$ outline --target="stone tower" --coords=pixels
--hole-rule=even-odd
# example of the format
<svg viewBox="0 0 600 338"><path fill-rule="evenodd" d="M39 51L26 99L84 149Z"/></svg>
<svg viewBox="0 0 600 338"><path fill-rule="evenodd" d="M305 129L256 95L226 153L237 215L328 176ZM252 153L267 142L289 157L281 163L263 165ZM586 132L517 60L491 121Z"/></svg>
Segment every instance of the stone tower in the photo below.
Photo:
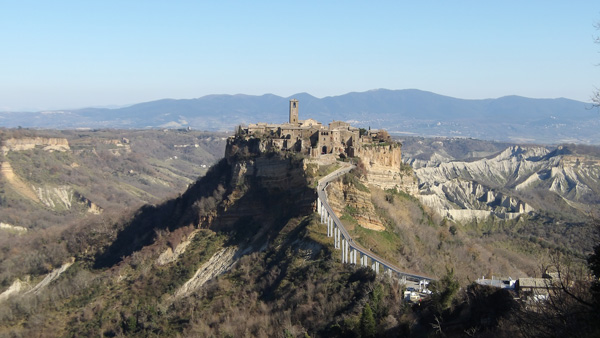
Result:
<svg viewBox="0 0 600 338"><path fill-rule="evenodd" d="M289 112L289 123L292 124L298 124L298 100L294 99L291 99L290 101Z"/></svg>

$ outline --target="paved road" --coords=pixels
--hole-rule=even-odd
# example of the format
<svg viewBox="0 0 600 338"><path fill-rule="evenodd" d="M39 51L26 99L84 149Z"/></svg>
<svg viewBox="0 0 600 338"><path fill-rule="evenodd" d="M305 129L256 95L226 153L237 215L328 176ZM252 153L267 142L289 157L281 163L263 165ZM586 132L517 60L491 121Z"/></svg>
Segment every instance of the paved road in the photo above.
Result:
<svg viewBox="0 0 600 338"><path fill-rule="evenodd" d="M418 287L418 281L423 280L429 281L433 278L409 273L402 271L397 267L356 243L349 234L339 219L332 210L327 201L327 197L326 188L328 184L356 167L357 166L344 162L340 162L343 163L343 167L326 176L319 181L317 189L318 195L324 206L341 232L341 236L348 242L349 247L358 251L362 254L368 256L373 260L377 261L387 269L391 270L397 274L400 278L405 277L407 281L417 282Z"/></svg>

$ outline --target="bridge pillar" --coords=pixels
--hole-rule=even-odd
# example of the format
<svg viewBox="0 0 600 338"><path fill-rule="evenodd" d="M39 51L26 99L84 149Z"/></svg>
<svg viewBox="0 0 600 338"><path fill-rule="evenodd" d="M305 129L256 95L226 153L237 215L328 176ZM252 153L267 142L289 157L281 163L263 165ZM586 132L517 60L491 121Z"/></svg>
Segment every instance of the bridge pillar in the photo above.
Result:
<svg viewBox="0 0 600 338"><path fill-rule="evenodd" d="M350 262L349 257L350 250L349 246L349 242L345 239L344 238L345 245L345 249L346 263L349 263Z"/></svg>
<svg viewBox="0 0 600 338"><path fill-rule="evenodd" d="M319 207L320 221L321 224L325 223L324 220L325 216L323 212L323 208L321 204Z"/></svg>
<svg viewBox="0 0 600 338"><path fill-rule="evenodd" d="M331 232L333 236L333 230L335 226L333 220L330 224Z"/></svg>
<svg viewBox="0 0 600 338"><path fill-rule="evenodd" d="M344 249L345 257L345 263L349 263L349 247L348 243L349 244L347 240L346 239L342 240L345 242L345 251Z"/></svg>
<svg viewBox="0 0 600 338"><path fill-rule="evenodd" d="M334 218L330 218L329 222L330 232L331 233L331 237L333 237L334 224L333 219ZM339 228L338 231L339 233Z"/></svg>
<svg viewBox="0 0 600 338"><path fill-rule="evenodd" d="M390 276L391 278L392 274L392 270L388 267L384 265L382 265L383 274L386 275Z"/></svg>
<svg viewBox="0 0 600 338"><path fill-rule="evenodd" d="M337 249L337 229L335 226L333 229L334 248Z"/></svg>
<svg viewBox="0 0 600 338"><path fill-rule="evenodd" d="M323 204L322 202L319 206L319 215L321 215L321 223L326 223L324 222L325 220L325 213L323 211Z"/></svg>
<svg viewBox="0 0 600 338"><path fill-rule="evenodd" d="M379 262L374 260L373 259L372 268L375 272L377 275L379 272Z"/></svg>
<svg viewBox="0 0 600 338"><path fill-rule="evenodd" d="M337 226L335 226L334 229L334 245L335 249L340 249L339 236L340 232Z"/></svg>
<svg viewBox="0 0 600 338"><path fill-rule="evenodd" d="M339 240L339 229L336 227L334 227L334 245L336 249L340 249Z"/></svg>

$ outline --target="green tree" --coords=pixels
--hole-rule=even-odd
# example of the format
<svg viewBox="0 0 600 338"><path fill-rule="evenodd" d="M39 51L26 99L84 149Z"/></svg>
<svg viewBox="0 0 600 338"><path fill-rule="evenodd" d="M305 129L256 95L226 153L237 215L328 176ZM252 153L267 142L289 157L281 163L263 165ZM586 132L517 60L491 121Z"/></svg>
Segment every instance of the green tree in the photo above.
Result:
<svg viewBox="0 0 600 338"><path fill-rule="evenodd" d="M383 288L381 284L377 284L373 289L372 293L371 294L371 302L370 302L372 305L371 309L377 319L379 319L384 316L383 315L384 306L382 305L383 293Z"/></svg>
<svg viewBox="0 0 600 338"><path fill-rule="evenodd" d="M450 307L460 287L458 280L455 278L453 269L447 269L446 274L438 281L433 284L434 293L432 298L436 307L438 312L442 312Z"/></svg>
<svg viewBox="0 0 600 338"><path fill-rule="evenodd" d="M360 329L361 337L365 338L370 337L375 337L375 331L376 325L372 310L368 302L363 309L360 319L360 323L359 325Z"/></svg>

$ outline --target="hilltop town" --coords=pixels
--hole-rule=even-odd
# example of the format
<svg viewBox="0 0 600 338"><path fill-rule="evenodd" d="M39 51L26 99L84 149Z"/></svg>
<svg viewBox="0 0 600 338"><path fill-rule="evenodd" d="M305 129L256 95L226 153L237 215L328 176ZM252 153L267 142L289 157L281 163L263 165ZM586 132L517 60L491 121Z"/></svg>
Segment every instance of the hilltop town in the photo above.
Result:
<svg viewBox="0 0 600 338"><path fill-rule="evenodd" d="M326 126L311 118L304 120L299 120L299 101L292 98L289 102L289 122L281 124L257 123L251 124L246 128L240 128L237 133L250 137L264 137L269 140L268 147L280 150L297 152L314 158L323 155L331 154L341 157L358 157L363 147L371 147L375 145L389 146L393 148L400 148L400 144L392 141L388 134L385 130L368 130L351 126L350 124L342 121L333 121Z"/></svg>

